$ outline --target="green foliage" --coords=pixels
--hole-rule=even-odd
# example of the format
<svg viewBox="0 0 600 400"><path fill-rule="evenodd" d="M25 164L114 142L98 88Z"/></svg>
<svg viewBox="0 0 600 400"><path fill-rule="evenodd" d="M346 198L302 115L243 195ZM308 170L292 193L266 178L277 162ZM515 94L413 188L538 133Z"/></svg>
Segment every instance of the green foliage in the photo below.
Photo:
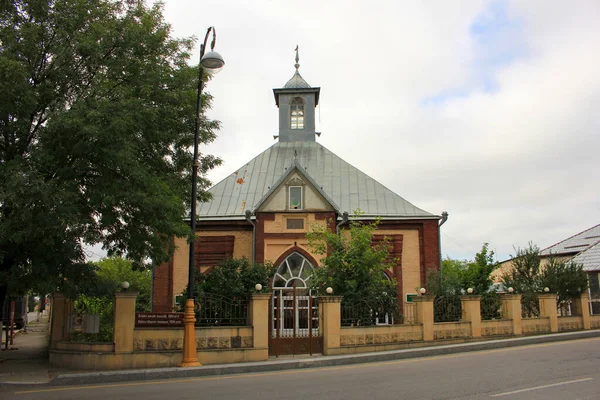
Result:
<svg viewBox="0 0 600 400"><path fill-rule="evenodd" d="M491 273L497 268L498 264L494 259L494 252L489 249L489 243L483 243L482 248L475 256L475 260L453 260L449 258L442 260L442 266L440 271L430 270L427 279L427 288L429 294L437 296L444 296L459 295L465 292L469 288L473 288L473 294L483 295L489 292L492 286Z"/></svg>
<svg viewBox="0 0 600 400"><path fill-rule="evenodd" d="M544 268L540 278L544 287L548 287L552 293L556 293L557 297L557 302L560 304L580 295L586 291L588 287L588 278L587 274L583 269L583 265L571 261L565 262L551 256L548 264Z"/></svg>
<svg viewBox="0 0 600 400"><path fill-rule="evenodd" d="M0 301L10 286L11 293L23 293L32 287L36 293L47 293L59 289L65 292L80 291L94 274L93 268L85 264L84 244L102 244L110 255L125 255L132 260L158 263L168 258L173 249L172 237L190 235L189 226L183 220L191 189L189 184L197 83L197 69L188 65L193 40L170 38L170 25L164 21L161 3L119 0L16 0L0 3L0 211ZM205 200L210 182L203 175L221 161L211 155L202 155L198 197ZM201 142L214 141L218 122L200 117ZM203 113L210 106L211 96L204 93L201 103Z"/></svg>
<svg viewBox="0 0 600 400"><path fill-rule="evenodd" d="M103 280L108 287L112 288L112 293L118 289L123 281L127 281L130 285L128 290L139 292L136 301L136 312L147 312L151 310L152 280L152 272L146 269L142 270L135 270L131 261L118 257L111 258L106 258L94 263L97 268L97 274L100 279Z"/></svg>
<svg viewBox="0 0 600 400"><path fill-rule="evenodd" d="M263 286L262 292L266 292L270 291L270 284L269 279L275 273L275 269L271 263L251 265L248 259L244 257L236 259L228 259L204 274L198 273L194 275L195 280L194 291L195 297L199 297L205 294L213 294L232 299L246 299L250 293L256 293L255 286L257 283ZM187 291L187 286L182 295L185 299Z"/></svg>
<svg viewBox="0 0 600 400"><path fill-rule="evenodd" d="M389 243L385 241L377 244L373 244L373 235L380 221L367 224L358 221L361 213L355 213L354 219L349 224L348 230L340 235L330 231L326 225L313 225L307 236L309 245L317 254L326 255L321 261L321 266L316 270L310 281L311 288L317 291L321 294L325 294L325 289L331 286L335 295L343 296L343 305L354 305L359 306L367 301L371 309L375 309L384 314L398 315L397 293L397 283L395 279L389 280L384 275L384 271L393 268L395 264L389 257Z"/></svg>
<svg viewBox="0 0 600 400"><path fill-rule="evenodd" d="M100 297L81 294L73 303L73 310L79 314L98 314L100 318L99 332L94 334L79 332L73 332L70 337L70 341L79 342L113 342L114 299L114 296L104 296Z"/></svg>
<svg viewBox="0 0 600 400"><path fill-rule="evenodd" d="M525 316L539 316L539 302L537 294L543 291L546 286L552 293L556 293L558 305L586 291L588 287L588 277L583 269L583 265L550 256L547 263L543 267L539 248L530 242L526 249L518 249L517 253L512 262L512 268L502 277L505 287L513 287L514 291L523 295L522 302Z"/></svg>

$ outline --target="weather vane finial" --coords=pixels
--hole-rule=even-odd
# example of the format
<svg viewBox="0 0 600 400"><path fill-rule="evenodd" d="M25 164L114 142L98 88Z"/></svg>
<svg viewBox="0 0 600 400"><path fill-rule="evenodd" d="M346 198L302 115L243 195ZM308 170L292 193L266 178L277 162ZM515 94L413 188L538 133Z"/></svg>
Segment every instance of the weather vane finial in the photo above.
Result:
<svg viewBox="0 0 600 400"><path fill-rule="evenodd" d="M299 65L300 67L299 62L298 45L297 45L295 51L296 53L295 62L296 60L295 67L297 71L299 67Z"/></svg>

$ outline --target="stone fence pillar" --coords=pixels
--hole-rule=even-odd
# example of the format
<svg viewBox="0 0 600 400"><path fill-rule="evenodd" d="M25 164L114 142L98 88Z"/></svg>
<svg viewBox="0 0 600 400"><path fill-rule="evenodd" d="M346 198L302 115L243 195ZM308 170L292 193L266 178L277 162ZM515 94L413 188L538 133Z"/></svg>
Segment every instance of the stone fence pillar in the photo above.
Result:
<svg viewBox="0 0 600 400"><path fill-rule="evenodd" d="M321 296L318 298L319 304L319 320L320 318L319 330L323 337L323 355L331 354L331 350L340 348L341 313L341 306L342 296Z"/></svg>
<svg viewBox="0 0 600 400"><path fill-rule="evenodd" d="M481 295L467 295L461 296L462 316L462 320L471 323L471 337L481 337L481 304L480 306L481 299Z"/></svg>
<svg viewBox="0 0 600 400"><path fill-rule="evenodd" d="M573 303L573 307L572 312L573 315L580 315L582 318L582 323L583 329L591 329L590 322L589 297L588 292L580 294L581 295L572 299Z"/></svg>
<svg viewBox="0 0 600 400"><path fill-rule="evenodd" d="M521 304L522 294L501 294L500 297L502 304L501 308L502 312L502 319L512 320L512 335L522 335L522 309Z"/></svg>
<svg viewBox="0 0 600 400"><path fill-rule="evenodd" d="M133 347L135 323L135 310L136 300L138 293L123 291L115 294L114 311L114 322L113 339L115 346L115 353L126 353L133 352Z"/></svg>
<svg viewBox="0 0 600 400"><path fill-rule="evenodd" d="M50 337L50 348L52 349L56 347L56 343L64 339L66 334L66 330L68 307L69 300L61 293L55 293L52 297L51 307L52 307L50 330L51 330Z"/></svg>
<svg viewBox="0 0 600 400"><path fill-rule="evenodd" d="M540 310L540 317L550 317L550 328L551 332L558 332L558 323L557 300L556 294L552 293L544 293L538 295Z"/></svg>
<svg viewBox="0 0 600 400"><path fill-rule="evenodd" d="M252 293L249 310L249 325L253 327L253 347L257 349L268 349L269 345L269 301L271 298L271 293Z"/></svg>
<svg viewBox="0 0 600 400"><path fill-rule="evenodd" d="M418 324L422 324L423 334L423 341L432 341L434 338L433 328L434 320L434 302L435 296L429 295L423 295L421 296L413 297L412 301L416 303L417 313L416 320Z"/></svg>

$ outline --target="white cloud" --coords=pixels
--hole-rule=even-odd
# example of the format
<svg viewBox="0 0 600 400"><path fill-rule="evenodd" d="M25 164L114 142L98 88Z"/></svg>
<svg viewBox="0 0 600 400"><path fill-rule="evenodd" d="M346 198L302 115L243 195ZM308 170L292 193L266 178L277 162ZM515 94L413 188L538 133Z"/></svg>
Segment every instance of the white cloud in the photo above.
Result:
<svg viewBox="0 0 600 400"><path fill-rule="evenodd" d="M293 73L294 47L300 45L300 72L311 85L322 87L318 117L322 144L418 206L436 214L448 209L451 217L442 229L443 253L455 257L472 257L486 240L502 259L513 252L513 245L525 246L530 239L543 248L600 222L600 197L598 193L600 134L600 54L596 51L600 38L600 3L594 0L571 3L554 1L471 1L451 2L339 1L294 3L271 1L220 1L166 0L165 15L176 36L203 36L209 25L216 26L218 34L217 50L226 58L226 68L206 87L215 97L210 117L222 120L223 126L216 143L201 150L223 156L225 164L209 176L217 182L272 144L279 125L272 89L283 86ZM476 28L489 35L483 38L475 33Z"/></svg>

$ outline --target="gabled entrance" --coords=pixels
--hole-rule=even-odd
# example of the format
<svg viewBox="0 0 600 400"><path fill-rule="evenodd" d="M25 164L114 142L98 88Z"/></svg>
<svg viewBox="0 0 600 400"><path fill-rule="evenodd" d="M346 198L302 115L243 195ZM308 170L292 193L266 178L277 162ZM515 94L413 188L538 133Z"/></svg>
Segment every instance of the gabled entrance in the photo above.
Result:
<svg viewBox="0 0 600 400"><path fill-rule="evenodd" d="M270 319L271 323L270 346L269 353L276 356L283 355L322 353L322 338L319 334L319 320L318 301L317 297L311 294L307 284L312 276L314 269L310 262L299 253L293 252L280 265L273 279L273 293Z"/></svg>

